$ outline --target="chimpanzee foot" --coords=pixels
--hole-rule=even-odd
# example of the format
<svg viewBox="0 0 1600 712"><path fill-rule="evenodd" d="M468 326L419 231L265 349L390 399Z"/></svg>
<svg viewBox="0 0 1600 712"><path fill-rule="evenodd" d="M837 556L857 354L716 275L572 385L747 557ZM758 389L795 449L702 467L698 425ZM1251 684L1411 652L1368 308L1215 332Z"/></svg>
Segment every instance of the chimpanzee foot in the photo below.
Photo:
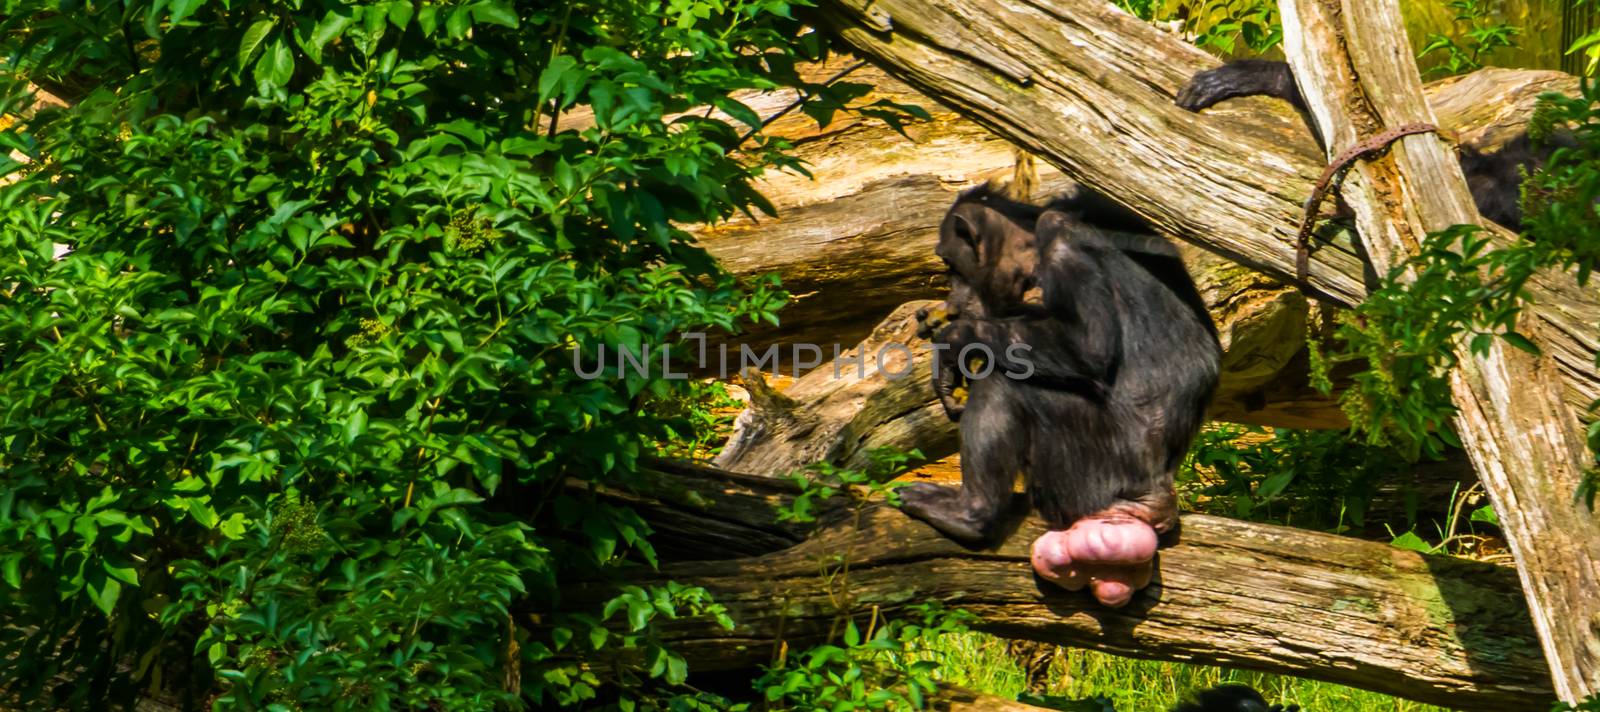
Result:
<svg viewBox="0 0 1600 712"><path fill-rule="evenodd" d="M989 542L988 520L975 514L961 501L959 490L926 483L916 483L898 490L902 511L929 524L949 538L968 545L981 545Z"/></svg>
<svg viewBox="0 0 1600 712"><path fill-rule="evenodd" d="M1175 498L1165 491L1149 498L1154 501L1121 501L1103 511L1075 522L1068 528L1048 531L1035 540L1032 549L1032 565L1040 576L1066 589L1076 591L1088 587L1095 598L1103 604L1115 608L1127 604L1135 592L1149 584L1154 570L1154 556L1158 546L1158 533L1170 529L1176 522Z"/></svg>

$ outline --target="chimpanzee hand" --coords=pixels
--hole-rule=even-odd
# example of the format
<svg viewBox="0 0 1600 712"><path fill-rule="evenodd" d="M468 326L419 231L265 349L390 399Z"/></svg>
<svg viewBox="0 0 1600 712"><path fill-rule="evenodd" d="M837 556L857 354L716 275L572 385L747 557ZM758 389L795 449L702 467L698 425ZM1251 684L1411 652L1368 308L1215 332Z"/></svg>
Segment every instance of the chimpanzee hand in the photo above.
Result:
<svg viewBox="0 0 1600 712"><path fill-rule="evenodd" d="M950 421L959 421L964 411L968 393L965 382L954 359L947 349L940 349L934 354L932 369L932 386ZM915 315L918 323L917 334L919 338L930 339L948 326L955 317L946 302L932 307L924 307L918 310Z"/></svg>
<svg viewBox="0 0 1600 712"><path fill-rule="evenodd" d="M951 321L950 309L945 302L931 307L923 307L917 310L915 316L918 325L916 335L923 339L932 339L936 333Z"/></svg>

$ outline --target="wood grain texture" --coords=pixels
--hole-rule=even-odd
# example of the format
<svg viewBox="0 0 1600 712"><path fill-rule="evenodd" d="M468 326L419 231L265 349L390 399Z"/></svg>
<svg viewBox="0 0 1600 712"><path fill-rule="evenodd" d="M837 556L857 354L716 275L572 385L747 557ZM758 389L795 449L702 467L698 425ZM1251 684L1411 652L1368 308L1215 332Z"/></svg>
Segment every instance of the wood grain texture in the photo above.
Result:
<svg viewBox="0 0 1600 712"><path fill-rule="evenodd" d="M1562 401L1562 386L1554 362L1495 341L1485 357L1474 356L1462 341L1455 350L1461 365L1451 375L1452 396L1460 410L1455 426L1501 520L1559 697L1571 703L1600 691L1600 537L1600 520L1573 499L1588 454L1574 414ZM1286 52L1311 112L1333 153L1394 125L1435 122L1417 77L1417 68L1401 31L1398 5L1392 0L1281 0ZM1480 222L1459 167L1444 141L1432 134L1403 138L1385 155L1360 163L1344 186L1343 197L1353 210L1366 252L1376 269L1383 272L1414 254L1427 234L1453 225ZM1530 318L1519 327L1548 348L1551 332Z"/></svg>
<svg viewBox="0 0 1600 712"><path fill-rule="evenodd" d="M825 639L842 605L864 616L874 607L895 617L909 604L933 600L972 611L981 618L980 629L1006 637L1093 648L1129 656L1223 665L1306 676L1471 711L1542 709L1552 697L1544 662L1511 568L1420 554L1377 543L1275 526L1196 515L1183 516L1180 541L1160 552L1158 581L1122 610L1104 609L1083 593L1070 593L1038 582L1027 563L1028 543L1044 529L1038 519L1023 520L1005 544L992 550L968 550L896 510L875 504L826 510L820 530L798 544L752 557L750 547L725 552L725 530L706 537L695 516L770 533L778 508L796 491L788 482L681 464L662 464L656 473L671 494L657 500L632 496L629 500L658 532L652 541L677 541L681 550L697 550L702 560L664 564L658 577L708 587L739 625L729 632L698 618L668 622L661 634L698 669L730 669L768 662L779 635L794 649ZM600 600L601 591L576 592L571 600Z"/></svg>

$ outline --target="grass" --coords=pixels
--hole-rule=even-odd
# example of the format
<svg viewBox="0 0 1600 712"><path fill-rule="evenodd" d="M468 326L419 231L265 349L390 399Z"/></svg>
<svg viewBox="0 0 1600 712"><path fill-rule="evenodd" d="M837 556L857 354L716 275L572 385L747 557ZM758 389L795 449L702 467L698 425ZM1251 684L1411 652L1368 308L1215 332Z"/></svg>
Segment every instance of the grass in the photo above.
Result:
<svg viewBox="0 0 1600 712"><path fill-rule="evenodd" d="M1045 647L1034 654L1045 656L1033 690L1029 690L1029 675L1019 655L1014 654L1007 641L977 632L943 636L922 652L927 658L939 662L942 677L951 684L1011 699L1025 692L1070 700L1105 696L1119 712L1163 711L1190 693L1230 681L1251 685L1272 702L1299 705L1307 712L1444 712L1442 708L1334 684L1280 675L1233 670L1212 666L1130 659L1088 650Z"/></svg>

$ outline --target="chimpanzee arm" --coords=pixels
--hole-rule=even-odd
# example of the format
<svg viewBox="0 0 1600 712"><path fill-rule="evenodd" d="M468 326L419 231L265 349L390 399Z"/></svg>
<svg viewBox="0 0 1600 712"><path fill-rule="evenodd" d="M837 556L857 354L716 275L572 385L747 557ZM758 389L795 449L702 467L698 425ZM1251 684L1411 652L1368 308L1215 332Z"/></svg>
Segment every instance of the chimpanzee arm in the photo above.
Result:
<svg viewBox="0 0 1600 712"><path fill-rule="evenodd" d="M938 339L949 344L958 359L969 345L978 344L984 347L976 352L992 361L999 375L1020 378L1046 386L1077 389L1087 387L1098 395L1107 393L1114 378L1121 347L1121 324L1118 306L1102 255L1114 248L1100 236L1061 213L1047 212L1038 222L1039 237L1049 245L1037 278L1044 291L1044 305L1031 308L1026 316L1001 319L962 319L948 325Z"/></svg>
<svg viewBox="0 0 1600 712"><path fill-rule="evenodd" d="M1178 93L1176 100L1178 106L1191 111L1198 111L1228 99L1249 96L1270 96L1288 101L1298 109L1304 111L1306 107L1292 76L1290 68L1286 62L1255 59L1235 60L1217 68L1197 73Z"/></svg>

